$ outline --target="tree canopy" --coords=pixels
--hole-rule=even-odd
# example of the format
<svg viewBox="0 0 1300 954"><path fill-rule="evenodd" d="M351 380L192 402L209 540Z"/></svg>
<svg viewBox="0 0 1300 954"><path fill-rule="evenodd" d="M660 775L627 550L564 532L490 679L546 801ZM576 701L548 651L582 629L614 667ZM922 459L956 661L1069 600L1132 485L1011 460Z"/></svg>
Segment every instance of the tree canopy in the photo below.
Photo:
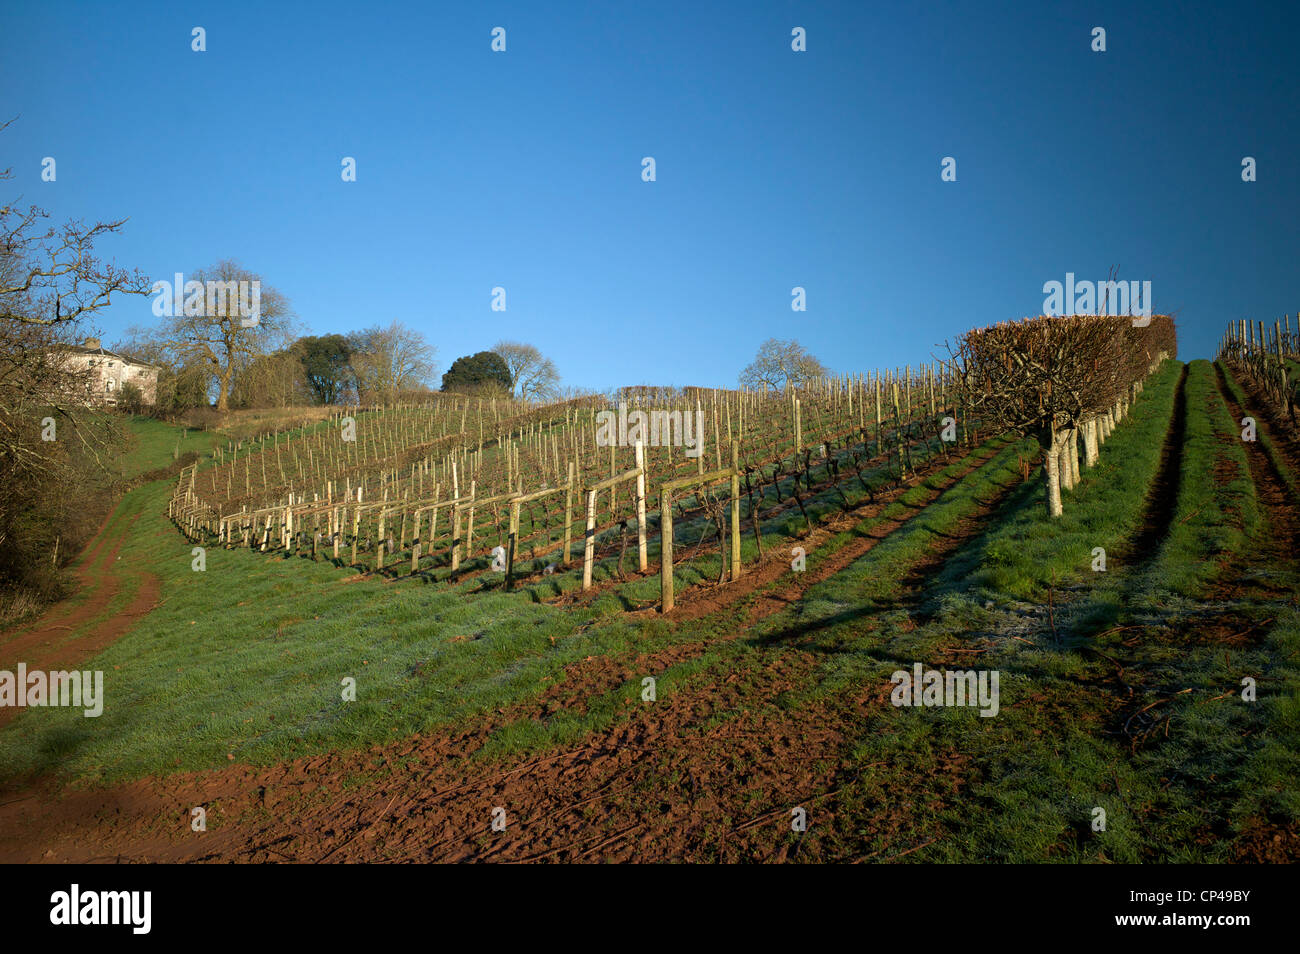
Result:
<svg viewBox="0 0 1300 954"><path fill-rule="evenodd" d="M498 388L511 392L513 384L510 369L502 356L492 351L482 351L475 354L457 358L443 376L441 390L445 392L460 390L473 390L485 387Z"/></svg>
<svg viewBox="0 0 1300 954"><path fill-rule="evenodd" d="M339 333L320 336L309 336L298 339L292 347L301 361L307 385L315 402L324 405L334 404L352 390L354 379L350 366L352 348L347 338Z"/></svg>

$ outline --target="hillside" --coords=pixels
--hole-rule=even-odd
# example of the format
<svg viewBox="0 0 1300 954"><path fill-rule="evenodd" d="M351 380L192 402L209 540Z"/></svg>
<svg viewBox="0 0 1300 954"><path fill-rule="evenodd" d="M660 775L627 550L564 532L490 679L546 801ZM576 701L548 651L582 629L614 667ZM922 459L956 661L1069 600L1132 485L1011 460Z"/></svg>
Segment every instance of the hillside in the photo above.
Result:
<svg viewBox="0 0 1300 954"><path fill-rule="evenodd" d="M7 860L114 858L137 860L622 860L1198 861L1293 860L1300 852L1295 776L1300 769L1297 455L1261 414L1259 442L1242 442L1239 423L1255 399L1224 365L1164 361L1050 522L1043 517L1038 444L974 433L956 448L933 433L886 428L855 450L851 412L831 394L808 415L809 465L758 479L761 546L746 516L741 574L733 580L703 501L683 494L674 610L660 613L659 541L639 572L636 535L603 518L590 589L583 591L579 561L552 571L562 527L554 511L521 518L516 540L522 566L509 589L488 551L510 535L509 517L480 502L480 539L454 573L442 545L411 563L413 527L393 531L398 559L382 568L295 537L289 548L222 545L206 537L206 570L192 570L192 546L166 518L176 485L156 480L128 493L87 562L110 560L122 583L101 619L78 619L57 661L109 672L112 703L96 721L62 710L23 714L1 729L0 855ZM1000 672L998 717L970 708L892 706L892 673L922 667ZM216 487L246 472L218 450L198 465L194 485ZM326 423L293 435L294 445L258 446L253 461L291 460ZM520 466L488 446L477 474ZM190 831L189 806L207 806L209 832ZM0 643L5 663L29 640L21 629ZM356 702L341 701L340 682L356 679ZM416 461L401 459L391 488L397 489ZM791 831L791 810L804 809L807 831ZM1242 701L1245 677L1257 682L1258 702ZM492 830L494 806L506 808L506 831ZM791 568L793 546L806 553L802 572ZM523 421L524 433L564 438ZM659 527L653 495L647 525Z"/></svg>

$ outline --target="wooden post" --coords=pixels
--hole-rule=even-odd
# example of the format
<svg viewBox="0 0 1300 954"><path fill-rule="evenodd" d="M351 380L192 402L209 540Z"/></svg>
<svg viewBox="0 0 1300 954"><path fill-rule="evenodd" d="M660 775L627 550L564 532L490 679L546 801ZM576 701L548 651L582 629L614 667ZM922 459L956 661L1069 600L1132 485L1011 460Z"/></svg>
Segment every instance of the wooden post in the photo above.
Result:
<svg viewBox="0 0 1300 954"><path fill-rule="evenodd" d="M356 487L356 496L357 504L354 508L353 513L353 524L350 565L356 565L357 561L357 552L362 496L362 486Z"/></svg>
<svg viewBox="0 0 1300 954"><path fill-rule="evenodd" d="M698 453L697 459L698 473L704 474L705 439L705 435L701 403L697 396L696 405L696 414L695 429L698 440L696 449Z"/></svg>
<svg viewBox="0 0 1300 954"><path fill-rule="evenodd" d="M466 543L466 559L472 558L472 545L475 510L474 504L476 493L476 480L471 480L469 491L470 503L467 516Z"/></svg>
<svg viewBox="0 0 1300 954"><path fill-rule="evenodd" d="M585 591L591 588L594 562L596 514L596 506L597 492L594 488L587 492L586 529L582 589Z"/></svg>
<svg viewBox="0 0 1300 954"><path fill-rule="evenodd" d="M459 569L460 554L461 507L459 503L452 503L452 539L451 544L450 567L453 572Z"/></svg>
<svg viewBox="0 0 1300 954"><path fill-rule="evenodd" d="M421 546L421 528L422 512L417 505L414 516L414 521L412 541L412 552L410 573L414 574L417 570Z"/></svg>
<svg viewBox="0 0 1300 954"><path fill-rule="evenodd" d="M730 480L731 502L731 569L730 578L733 583L742 575L741 551L740 514L740 480L738 446L734 441L731 447L731 462L732 472Z"/></svg>
<svg viewBox="0 0 1300 954"><path fill-rule="evenodd" d="M801 403L800 399L795 398L794 403L795 450L797 455L802 453Z"/></svg>
<svg viewBox="0 0 1300 954"><path fill-rule="evenodd" d="M648 547L646 525L646 491L645 452L642 440L638 439L635 443L635 466L639 472L636 481L636 512L638 527L638 549L639 571L645 573L648 567Z"/></svg>
<svg viewBox="0 0 1300 954"><path fill-rule="evenodd" d="M508 533L506 552L506 588L510 588L513 581L513 569L516 552L519 526L520 504L519 500L512 500L510 504L510 509Z"/></svg>
<svg viewBox="0 0 1300 954"><path fill-rule="evenodd" d="M896 380L892 386L892 402L897 450L900 472L900 481L905 480L907 475L904 451L905 447L903 432L903 424L900 411L898 384Z"/></svg>
<svg viewBox="0 0 1300 954"><path fill-rule="evenodd" d="M564 538L562 560L563 565L569 565L571 558L571 543L573 498L573 492L575 488L575 465L574 461L569 461L567 469L568 479L565 490Z"/></svg>
<svg viewBox="0 0 1300 954"><path fill-rule="evenodd" d="M875 434L876 440L876 444L875 455L878 456L881 452L882 410L881 382L879 372L875 374L875 406L876 428Z"/></svg>
<svg viewBox="0 0 1300 954"><path fill-rule="evenodd" d="M672 567L673 535L673 526L671 508L671 491L664 489L660 495L661 521L661 612L665 614L673 609L673 571Z"/></svg>
<svg viewBox="0 0 1300 954"><path fill-rule="evenodd" d="M436 540L436 530L438 518L438 505L440 497L441 481L435 482L434 497L434 503L430 518L430 527L429 532L430 552L432 553Z"/></svg>

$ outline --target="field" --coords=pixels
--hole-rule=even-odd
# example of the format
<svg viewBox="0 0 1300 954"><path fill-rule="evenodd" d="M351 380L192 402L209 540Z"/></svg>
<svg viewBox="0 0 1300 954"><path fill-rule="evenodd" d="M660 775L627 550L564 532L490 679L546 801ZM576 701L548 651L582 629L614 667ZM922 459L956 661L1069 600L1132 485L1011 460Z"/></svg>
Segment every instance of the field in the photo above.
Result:
<svg viewBox="0 0 1300 954"><path fill-rule="evenodd" d="M0 635L0 667L102 669L108 701L95 720L66 709L28 710L0 724L0 860L333 861L385 860L1082 862L1287 861L1300 857L1300 455L1294 435L1232 362L1165 360L1139 380L1095 462L1062 490L1063 516L1044 515L1041 446L990 427L942 368L832 381L798 395L707 392L652 396L655 401L708 422L699 459L669 447L597 447L594 404L532 408L471 400L425 408L345 409L330 417L217 434L136 419L124 473L137 478L81 561L82 592L36 623ZM893 673L922 668L1000 673L999 708L893 705ZM671 491L673 566L663 574L663 487ZM1243 441L1241 419L1257 416L1258 440Z"/></svg>

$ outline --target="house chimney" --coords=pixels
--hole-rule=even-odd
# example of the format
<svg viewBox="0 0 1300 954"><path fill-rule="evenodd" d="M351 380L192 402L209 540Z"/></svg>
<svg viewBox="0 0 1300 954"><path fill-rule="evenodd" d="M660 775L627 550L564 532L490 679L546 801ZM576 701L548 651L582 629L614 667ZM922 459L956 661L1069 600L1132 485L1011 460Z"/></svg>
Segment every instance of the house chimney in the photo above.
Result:
<svg viewBox="0 0 1300 954"><path fill-rule="evenodd" d="M97 350L101 348L101 343L99 338L89 337L85 339L83 347L89 350Z"/></svg>

